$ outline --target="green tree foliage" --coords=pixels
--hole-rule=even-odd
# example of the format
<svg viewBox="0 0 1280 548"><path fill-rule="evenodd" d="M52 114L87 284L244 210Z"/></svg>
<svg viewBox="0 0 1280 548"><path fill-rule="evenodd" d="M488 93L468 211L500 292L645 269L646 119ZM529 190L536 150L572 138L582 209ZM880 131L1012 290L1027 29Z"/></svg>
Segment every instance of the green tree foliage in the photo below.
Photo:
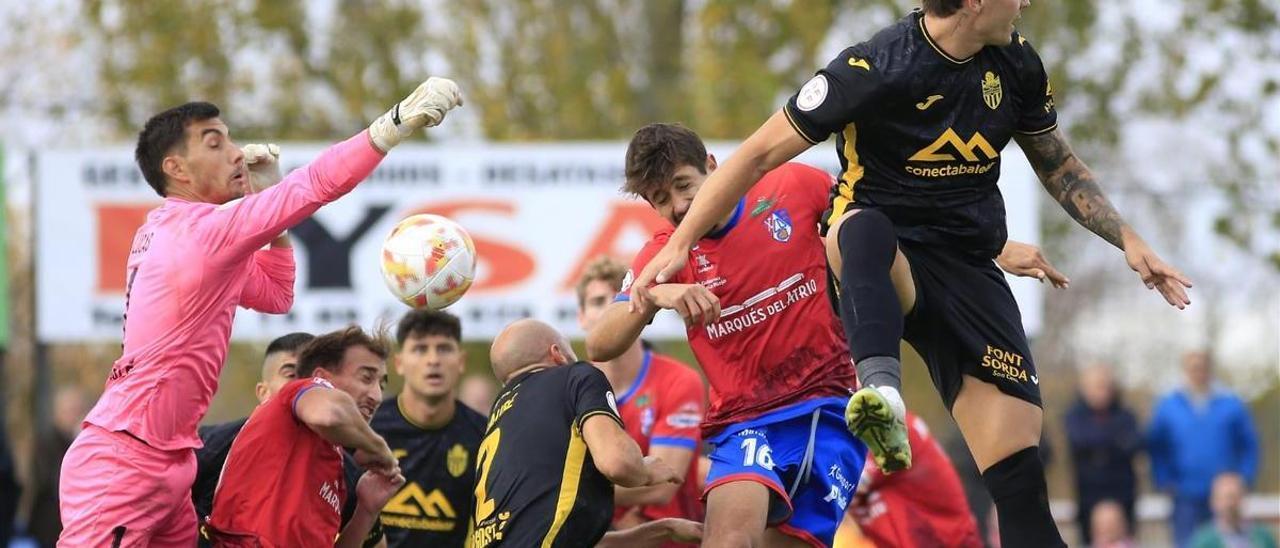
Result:
<svg viewBox="0 0 1280 548"><path fill-rule="evenodd" d="M83 0L89 46L95 49L101 92L100 111L122 135L130 135L149 113L197 96L225 105L240 135L267 135L275 139L330 139L357 129L411 89L424 74L447 73L461 81L480 134L491 140L572 140L625 138L639 125L655 121L682 121L712 139L744 139L836 50L861 40L918 3L913 0L871 0L852 4L835 0L648 0L478 0L440 3L438 20L425 17L425 0L350 0L323 7L297 0L226 2L215 0ZM1176 197L1209 187L1219 189L1226 202L1215 206L1215 230L1227 241L1280 269L1280 205L1273 189L1280 135L1266 113L1280 107L1280 48L1274 39L1280 8L1263 0L1160 3L1158 10L1136 4L1081 0L1037 3L1024 12L1018 28L1041 52L1060 100L1064 126L1080 154L1102 169L1107 190L1120 198L1135 196L1147 213L1177 222ZM1168 140L1168 146L1198 149L1197 169L1176 170L1173 175L1141 173L1121 150L1156 133ZM1046 247L1062 256L1087 236L1046 204ZM1165 130L1211 135L1213 143L1171 139Z"/></svg>
<svg viewBox="0 0 1280 548"><path fill-rule="evenodd" d="M123 134L131 133L153 112L197 97L223 106L240 135L268 135L275 139L322 139L356 130L413 89L427 69L427 58L431 42L424 26L422 7L418 2L355 0L334 3L332 14L320 14L300 0L256 0L245 2L210 0L85 0L83 7L89 44L99 44L96 57L102 99L101 113Z"/></svg>

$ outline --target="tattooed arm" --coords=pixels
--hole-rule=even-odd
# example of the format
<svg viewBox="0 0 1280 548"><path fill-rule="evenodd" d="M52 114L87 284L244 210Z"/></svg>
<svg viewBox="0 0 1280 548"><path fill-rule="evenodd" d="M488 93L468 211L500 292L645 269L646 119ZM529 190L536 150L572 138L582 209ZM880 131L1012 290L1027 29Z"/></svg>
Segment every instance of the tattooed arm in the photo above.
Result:
<svg viewBox="0 0 1280 548"><path fill-rule="evenodd" d="M1075 155L1059 129L1039 135L1017 135L1016 139L1049 194L1079 223L1121 250L1125 250L1124 233L1137 237L1103 194L1088 167Z"/></svg>
<svg viewBox="0 0 1280 548"><path fill-rule="evenodd" d="M1181 309L1190 304L1185 288L1191 288L1191 282L1177 270L1163 262L1138 234L1124 220L1103 194L1091 171L1075 154L1059 129L1036 135L1018 135L1016 139L1049 194L1079 223L1123 251L1130 267L1140 275L1148 289L1157 289L1168 303Z"/></svg>

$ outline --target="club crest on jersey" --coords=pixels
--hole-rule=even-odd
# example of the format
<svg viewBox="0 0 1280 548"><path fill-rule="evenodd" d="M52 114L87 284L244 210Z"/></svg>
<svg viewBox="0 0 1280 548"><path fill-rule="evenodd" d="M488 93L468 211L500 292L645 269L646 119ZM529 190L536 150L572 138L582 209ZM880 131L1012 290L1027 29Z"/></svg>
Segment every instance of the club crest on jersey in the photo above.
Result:
<svg viewBox="0 0 1280 548"><path fill-rule="evenodd" d="M446 465L448 472L454 477L460 477L466 472L469 453L461 444L454 444L447 454Z"/></svg>
<svg viewBox="0 0 1280 548"><path fill-rule="evenodd" d="M770 231L771 235L776 241L784 243L788 242L792 234L793 230L792 223L788 213L785 209L781 209L772 212L769 217L765 219L765 225Z"/></svg>
<svg viewBox="0 0 1280 548"><path fill-rule="evenodd" d="M1000 80L993 72L987 71L981 84L982 93L984 101L988 107L994 110L1000 105L1002 98L1002 88Z"/></svg>

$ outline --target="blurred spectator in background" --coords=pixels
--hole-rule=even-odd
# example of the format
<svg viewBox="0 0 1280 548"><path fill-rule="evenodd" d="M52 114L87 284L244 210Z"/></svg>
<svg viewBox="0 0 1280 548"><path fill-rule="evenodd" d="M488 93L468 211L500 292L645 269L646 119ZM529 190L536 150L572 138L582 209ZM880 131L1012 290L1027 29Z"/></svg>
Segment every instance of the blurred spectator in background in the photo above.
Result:
<svg viewBox="0 0 1280 548"><path fill-rule="evenodd" d="M1107 364L1095 363L1082 370L1079 385L1079 397L1065 415L1065 430L1074 471L1077 500L1077 519L1084 544L1091 544L1091 523L1094 506L1104 500L1112 500L1123 509L1124 524L1133 524L1136 486L1133 459L1142 448L1143 440L1134 414L1120 402L1112 370Z"/></svg>
<svg viewBox="0 0 1280 548"><path fill-rule="evenodd" d="M472 373L464 376L460 384L458 399L465 405L483 415L488 416L496 395L497 385L491 374L483 373Z"/></svg>
<svg viewBox="0 0 1280 548"><path fill-rule="evenodd" d="M52 428L42 433L37 440L35 457L32 462L32 479L33 497L28 532L41 547L55 547L62 528L59 512L58 494L60 469L64 455L81 429L82 422L89 409L89 403L79 386L65 385L56 391L53 402Z"/></svg>
<svg viewBox="0 0 1280 548"><path fill-rule="evenodd" d="M1241 399L1213 380L1209 353L1195 350L1184 355L1183 362L1186 384L1160 400L1154 411L1148 435L1148 444L1155 487L1170 494L1173 499L1172 526L1176 546L1186 546L1193 532L1211 518L1209 500L1211 485L1218 474L1228 472L1239 474L1247 484L1253 484L1258 466L1258 442L1254 426L1247 407Z"/></svg>
<svg viewBox="0 0 1280 548"><path fill-rule="evenodd" d="M16 480L16 473L12 456L8 443L4 415L0 412L0 547L8 546L13 534L17 505L21 492Z"/></svg>
<svg viewBox="0 0 1280 548"><path fill-rule="evenodd" d="M1093 539L1084 543L1094 548L1132 548L1137 546L1133 539L1131 531L1131 519L1132 503L1127 507L1119 501L1108 499L1097 501L1092 505L1088 516L1089 526L1089 538Z"/></svg>
<svg viewBox="0 0 1280 548"><path fill-rule="evenodd" d="M1212 521L1202 526L1195 534L1190 544L1191 548L1275 548L1277 544L1276 539L1261 525L1246 523L1243 513L1243 500L1247 490L1243 478L1237 473L1222 473L1213 480L1211 502L1213 517Z"/></svg>

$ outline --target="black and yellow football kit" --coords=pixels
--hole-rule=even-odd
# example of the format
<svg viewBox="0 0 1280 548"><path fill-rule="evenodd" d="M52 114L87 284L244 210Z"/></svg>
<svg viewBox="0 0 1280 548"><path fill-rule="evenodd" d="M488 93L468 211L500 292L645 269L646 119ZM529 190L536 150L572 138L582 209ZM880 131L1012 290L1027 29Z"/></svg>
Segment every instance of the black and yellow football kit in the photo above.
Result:
<svg viewBox="0 0 1280 548"><path fill-rule="evenodd" d="M606 532L613 515L613 484L595 468L582 434L582 424L589 418L601 414L621 424L610 385L603 373L589 363L580 362L571 365L534 370L510 380L498 396L490 416L486 435L479 449L472 548L502 547L592 547Z"/></svg>
<svg viewBox="0 0 1280 548"><path fill-rule="evenodd" d="M783 111L799 135L815 144L834 134L842 168L823 224L829 226L851 209L878 209L892 221L900 249L908 259L917 288L917 304L907 317L904 336L926 360L936 385L950 409L965 373L991 383L1010 395L1040 405L1038 385L1017 306L1000 270L993 262L1007 239L1004 202L997 186L1002 149L1015 134L1037 135L1057 128L1052 90L1041 61L1031 44L1015 32L1008 46L987 46L968 59L956 59L945 53L929 36L922 12L915 11L863 43L848 47L790 98Z"/></svg>
<svg viewBox="0 0 1280 548"><path fill-rule="evenodd" d="M371 421L372 429L383 437L398 459L406 483L388 502L382 510L381 519L389 547L405 546L462 547L466 543L473 506L476 454L485 430L485 417L458 402L452 420L441 429L426 429L412 422L403 412L398 397L388 399L382 403Z"/></svg>

